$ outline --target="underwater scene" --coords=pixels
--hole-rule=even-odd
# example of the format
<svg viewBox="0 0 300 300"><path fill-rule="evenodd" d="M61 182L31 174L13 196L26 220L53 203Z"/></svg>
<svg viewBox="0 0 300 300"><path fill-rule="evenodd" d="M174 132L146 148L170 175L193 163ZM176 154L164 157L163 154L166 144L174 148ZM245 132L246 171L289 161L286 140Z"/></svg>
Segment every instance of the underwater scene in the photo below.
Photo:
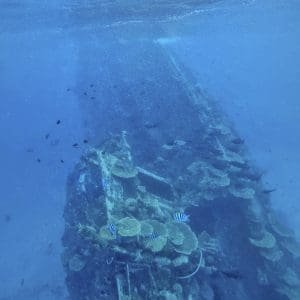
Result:
<svg viewBox="0 0 300 300"><path fill-rule="evenodd" d="M300 300L300 15L300 1L294 0L0 0L0 188L0 300Z"/></svg>

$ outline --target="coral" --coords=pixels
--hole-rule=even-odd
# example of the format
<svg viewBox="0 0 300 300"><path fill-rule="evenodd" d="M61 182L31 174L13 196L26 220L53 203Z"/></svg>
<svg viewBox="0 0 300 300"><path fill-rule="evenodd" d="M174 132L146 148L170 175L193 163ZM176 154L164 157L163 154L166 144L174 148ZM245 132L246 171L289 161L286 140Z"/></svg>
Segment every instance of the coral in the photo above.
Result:
<svg viewBox="0 0 300 300"><path fill-rule="evenodd" d="M133 218L127 217L120 219L117 224L117 230L119 235L125 237L131 237L135 236L139 234L141 230L141 225L139 221Z"/></svg>
<svg viewBox="0 0 300 300"><path fill-rule="evenodd" d="M285 296L290 300L299 300L300 298L300 288L297 288L295 289L285 285L284 285L279 288L276 289L277 292Z"/></svg>
<svg viewBox="0 0 300 300"><path fill-rule="evenodd" d="M68 265L70 270L75 272L79 272L80 271L84 268L86 264L85 260L82 259L82 256L76 254L69 260Z"/></svg>
<svg viewBox="0 0 300 300"><path fill-rule="evenodd" d="M273 231L279 235L280 236L286 238L293 237L293 233L292 230L291 230L284 225L280 223L272 213L269 213L268 216L269 223L271 226Z"/></svg>
<svg viewBox="0 0 300 300"><path fill-rule="evenodd" d="M187 224L183 223L174 223L175 228L177 228L177 232L178 233L174 234L178 236L183 235L184 237L182 244L178 245L174 245L175 251L179 253L189 255L198 248L198 240L196 236L189 226ZM178 242L178 239L174 239L177 240ZM171 238L173 237L168 237Z"/></svg>
<svg viewBox="0 0 300 300"><path fill-rule="evenodd" d="M137 210L138 206L137 203L138 205L138 200L134 198L127 198L125 201L125 206L127 210L133 212Z"/></svg>
<svg viewBox="0 0 300 300"><path fill-rule="evenodd" d="M173 259L172 263L174 267L178 267L189 263L189 260L188 256L184 255L181 255L179 256L174 259Z"/></svg>
<svg viewBox="0 0 300 300"><path fill-rule="evenodd" d="M172 222L167 224L168 238L172 244L177 245L177 246L182 245L184 240L184 236L182 232L179 230L178 229L177 223Z"/></svg>
<svg viewBox="0 0 300 300"><path fill-rule="evenodd" d="M272 262L276 262L280 260L283 256L284 254L280 249L279 251L278 247L272 247L274 248L266 249L268 248L259 250L260 255L267 259L268 260Z"/></svg>
<svg viewBox="0 0 300 300"><path fill-rule="evenodd" d="M155 220L149 220L148 222L153 228L153 233L157 236L153 238L146 238L145 241L145 247L149 249L153 252L158 252L163 250L167 243L167 232L166 228L164 224L159 222Z"/></svg>
<svg viewBox="0 0 300 300"><path fill-rule="evenodd" d="M237 164L239 165L243 165L245 164L245 160L241 157L241 155L236 152L231 151L227 149L223 146L218 138L216 138L216 142L217 142L216 148L222 153L222 157L221 155L220 159L229 163Z"/></svg>
<svg viewBox="0 0 300 300"><path fill-rule="evenodd" d="M157 237L152 239L148 239L145 243L145 247L149 249L153 252L157 252L162 251L165 246L166 246L167 242L167 237L165 236L159 236Z"/></svg>
<svg viewBox="0 0 300 300"><path fill-rule="evenodd" d="M206 231L202 231L198 239L199 243L199 247L201 250L214 255L220 252L220 245L218 240L214 238L211 237Z"/></svg>
<svg viewBox="0 0 300 300"><path fill-rule="evenodd" d="M281 277L284 282L288 285L292 287L299 286L300 284L300 280L298 276L295 272L295 271L288 267L286 270L286 271Z"/></svg>
<svg viewBox="0 0 300 300"><path fill-rule="evenodd" d="M153 233L153 227L150 223L146 221L143 221L139 224L141 224L141 228L140 233L141 236L146 237L151 236Z"/></svg>
<svg viewBox="0 0 300 300"><path fill-rule="evenodd" d="M154 260L156 264L160 267L162 267L167 266L171 264L171 260L169 258L160 256L156 256Z"/></svg>
<svg viewBox="0 0 300 300"><path fill-rule="evenodd" d="M260 248L264 248L268 249L273 248L276 244L276 240L274 236L269 232L265 230L263 233L263 237L260 240L249 238L250 243L256 247Z"/></svg>
<svg viewBox="0 0 300 300"><path fill-rule="evenodd" d="M123 160L116 158L112 160L113 161L111 169L111 172L114 176L122 178L132 178L136 176L138 172L134 166L132 165L131 161Z"/></svg>
<svg viewBox="0 0 300 300"><path fill-rule="evenodd" d="M167 300L178 300L177 296L169 291L168 290L164 290L159 293L160 297L162 297L162 299Z"/></svg>
<svg viewBox="0 0 300 300"><path fill-rule="evenodd" d="M254 198L255 194L255 190L251 188L247 187L248 188L236 188L232 186L229 189L229 191L234 197L243 199L248 200L250 200Z"/></svg>
<svg viewBox="0 0 300 300"><path fill-rule="evenodd" d="M293 239L285 239L287 240L282 240L280 243L289 253L293 255L294 258L299 258L300 256L300 245Z"/></svg>
<svg viewBox="0 0 300 300"><path fill-rule="evenodd" d="M208 188L212 189L220 187L225 187L230 185L230 179L227 173L223 172L223 171L216 168L209 164L202 161L196 161L189 165L187 169L190 173L194 175L201 174L201 181L199 182L200 186L204 186L206 190Z"/></svg>
<svg viewBox="0 0 300 300"><path fill-rule="evenodd" d="M112 240L116 239L116 235L112 234L109 229L108 226L109 225L105 225L101 227L99 231L99 237L106 240Z"/></svg>

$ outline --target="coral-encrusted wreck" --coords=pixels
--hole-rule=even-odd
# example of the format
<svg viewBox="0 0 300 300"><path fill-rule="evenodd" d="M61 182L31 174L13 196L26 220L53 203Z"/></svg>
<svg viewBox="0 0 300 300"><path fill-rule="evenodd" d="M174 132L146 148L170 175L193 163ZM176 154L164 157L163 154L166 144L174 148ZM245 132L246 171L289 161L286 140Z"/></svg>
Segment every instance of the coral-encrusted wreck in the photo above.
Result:
<svg viewBox="0 0 300 300"><path fill-rule="evenodd" d="M244 143L213 104L199 89L172 56L155 44L155 50L166 66L159 71L164 73L166 85L176 81L171 89L156 81L143 85L145 98L132 99L132 105L128 105L128 98L110 108L99 106L97 114L106 117L111 128L117 129L121 126L127 130L108 139L98 147L89 149L83 156L69 177L67 185L67 197L64 214L66 224L63 239L64 250L62 259L71 300L125 299L138 300L152 299L191 300L246 300L251 299L300 300L300 248L292 232L279 221L270 204L270 194L266 192L261 180L261 174L247 159ZM190 222L180 222L173 215L180 213L190 215ZM121 90L129 91L131 87L127 82L120 82L123 86ZM101 135L106 129L102 121L97 131ZM163 88L162 99L152 93ZM132 123L131 115L139 117ZM125 96L120 92L119 99Z"/></svg>
<svg viewBox="0 0 300 300"><path fill-rule="evenodd" d="M248 284L260 290L261 295L272 295L272 299L284 299L283 294L290 299L298 299L300 282L296 259L300 256L300 249L293 238L292 233L276 220L269 207L264 206L264 200L257 179L250 179L253 175L240 155L230 150L226 150L216 141L216 149L222 149L216 157L215 165L204 160L198 160L190 164L178 180L191 188L179 194L176 188L164 178L138 167L134 164L125 133L108 140L100 149L90 149L69 179L68 199L65 211L66 229L64 236L65 251L63 257L64 266L67 272L67 282L72 299L215 299L227 290L234 292L230 299L248 299L258 291L247 291ZM220 218L230 218L230 213L221 210L215 202L222 202L223 209L234 210L237 216L231 216L239 227L218 229L219 223L228 224ZM191 224L174 220L174 214L187 211L192 208ZM200 218L201 227L196 222ZM236 261L234 255L239 252ZM247 266L249 259L253 261ZM202 220L207 220L207 226Z"/></svg>

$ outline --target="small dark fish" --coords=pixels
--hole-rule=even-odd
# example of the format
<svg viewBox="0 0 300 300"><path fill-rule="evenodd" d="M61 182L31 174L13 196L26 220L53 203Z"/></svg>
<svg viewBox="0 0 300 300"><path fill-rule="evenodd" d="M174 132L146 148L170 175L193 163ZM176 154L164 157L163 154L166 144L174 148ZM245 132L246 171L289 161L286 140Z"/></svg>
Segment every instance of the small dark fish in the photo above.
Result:
<svg viewBox="0 0 300 300"><path fill-rule="evenodd" d="M61 122L61 120L57 120L56 123L58 126Z"/></svg>
<svg viewBox="0 0 300 300"><path fill-rule="evenodd" d="M39 163L42 161L40 160L42 159L38 158L35 160Z"/></svg>
<svg viewBox="0 0 300 300"><path fill-rule="evenodd" d="M77 148L79 147L79 144L78 143L74 143L72 146L72 147Z"/></svg>
<svg viewBox="0 0 300 300"><path fill-rule="evenodd" d="M94 84L90 84L90 87L94 87Z"/></svg>
<svg viewBox="0 0 300 300"><path fill-rule="evenodd" d="M62 159L59 161L62 163L64 163L64 160Z"/></svg>
<svg viewBox="0 0 300 300"><path fill-rule="evenodd" d="M221 270L220 272L228 278L235 279L243 279L243 275L237 270L231 270L233 271L227 270Z"/></svg>
<svg viewBox="0 0 300 300"><path fill-rule="evenodd" d="M4 221L7 223L9 223L11 220L11 215L10 214L6 214L4 217Z"/></svg>
<svg viewBox="0 0 300 300"><path fill-rule="evenodd" d="M87 141L89 140L85 139L84 138L83 143L87 144L89 142Z"/></svg>
<svg viewBox="0 0 300 300"><path fill-rule="evenodd" d="M158 127L160 125L157 123L146 122L144 125L145 128L148 129L153 129Z"/></svg>
<svg viewBox="0 0 300 300"><path fill-rule="evenodd" d="M94 100L96 98L92 96L92 97L89 98L92 100Z"/></svg>
<svg viewBox="0 0 300 300"><path fill-rule="evenodd" d="M68 87L66 91L68 92L71 91L70 87L69 89Z"/></svg>
<svg viewBox="0 0 300 300"><path fill-rule="evenodd" d="M265 194L269 194L276 191L278 189L275 188L273 189L265 189L261 191Z"/></svg>
<svg viewBox="0 0 300 300"><path fill-rule="evenodd" d="M33 153L34 151L34 149L30 148L26 149L26 152L29 153Z"/></svg>
<svg viewBox="0 0 300 300"><path fill-rule="evenodd" d="M50 134L48 132L45 136L46 141L50 136Z"/></svg>
<svg viewBox="0 0 300 300"><path fill-rule="evenodd" d="M24 280L25 282L24 278L22 278L20 284L21 288L24 284Z"/></svg>
<svg viewBox="0 0 300 300"><path fill-rule="evenodd" d="M234 144L238 144L236 145L240 144L244 144L244 140L240 138L236 138L230 141Z"/></svg>
<svg viewBox="0 0 300 300"><path fill-rule="evenodd" d="M87 96L87 92L84 92L83 95L86 96Z"/></svg>

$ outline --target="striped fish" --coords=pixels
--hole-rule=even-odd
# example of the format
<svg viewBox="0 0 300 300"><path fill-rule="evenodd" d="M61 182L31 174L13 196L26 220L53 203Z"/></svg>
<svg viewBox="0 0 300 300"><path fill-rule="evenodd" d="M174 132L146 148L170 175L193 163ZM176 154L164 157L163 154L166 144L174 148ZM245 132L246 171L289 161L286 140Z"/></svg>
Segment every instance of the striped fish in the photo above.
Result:
<svg viewBox="0 0 300 300"><path fill-rule="evenodd" d="M159 234L157 232L153 232L153 233L145 237L148 238L146 239L153 240L159 237Z"/></svg>
<svg viewBox="0 0 300 300"><path fill-rule="evenodd" d="M186 213L177 212L175 214L174 212L173 218L175 222L188 222L189 220L189 215L185 214Z"/></svg>
<svg viewBox="0 0 300 300"><path fill-rule="evenodd" d="M117 231L116 226L114 224L110 223L107 225L108 232L109 231L113 237L116 237Z"/></svg>

